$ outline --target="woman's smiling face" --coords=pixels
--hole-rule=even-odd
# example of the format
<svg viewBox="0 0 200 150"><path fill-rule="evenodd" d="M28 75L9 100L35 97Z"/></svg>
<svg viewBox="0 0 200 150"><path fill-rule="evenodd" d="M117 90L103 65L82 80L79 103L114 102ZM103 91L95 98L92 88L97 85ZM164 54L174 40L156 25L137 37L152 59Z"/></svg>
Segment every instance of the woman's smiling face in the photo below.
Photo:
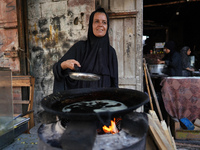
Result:
<svg viewBox="0 0 200 150"><path fill-rule="evenodd" d="M94 14L93 23L92 25L93 29L93 34L97 37L101 37L105 36L105 35L107 31L108 26L107 23L107 18L105 14L105 13L98 12Z"/></svg>

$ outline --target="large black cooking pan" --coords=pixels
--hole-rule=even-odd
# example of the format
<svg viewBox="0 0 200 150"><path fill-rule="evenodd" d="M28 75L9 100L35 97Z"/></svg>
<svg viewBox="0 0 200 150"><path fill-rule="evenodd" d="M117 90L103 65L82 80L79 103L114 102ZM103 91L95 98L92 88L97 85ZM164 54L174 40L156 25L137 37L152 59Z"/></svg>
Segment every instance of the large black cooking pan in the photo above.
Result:
<svg viewBox="0 0 200 150"><path fill-rule="evenodd" d="M121 88L94 88L96 89L88 88L81 88L83 89L66 90L68 91L59 92L55 94L52 94L43 98L41 102L42 107L48 112L58 116L70 119L77 120L91 120L95 119L100 116L103 117L103 116L107 116L109 115L110 117L120 115L120 116L127 113L131 112L149 101L148 95L142 92L136 90ZM67 105L78 102L84 101L101 100L106 100L112 100L120 102L126 105L127 107L126 109L109 112L108 111L96 113L94 112L62 112L62 109Z"/></svg>

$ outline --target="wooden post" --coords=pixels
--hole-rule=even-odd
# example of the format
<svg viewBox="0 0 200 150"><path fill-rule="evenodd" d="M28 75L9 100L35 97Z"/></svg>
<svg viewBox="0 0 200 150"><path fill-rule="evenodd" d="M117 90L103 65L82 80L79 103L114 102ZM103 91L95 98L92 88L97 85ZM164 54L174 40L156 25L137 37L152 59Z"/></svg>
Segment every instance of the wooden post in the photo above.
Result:
<svg viewBox="0 0 200 150"><path fill-rule="evenodd" d="M147 75L146 66L145 68L146 61L144 57L143 59L144 63L143 61L144 69L145 79L148 93L150 102L151 110L154 110L153 106L152 99L149 87Z"/></svg>
<svg viewBox="0 0 200 150"><path fill-rule="evenodd" d="M147 74L150 84L151 88L154 98L158 112L159 116L162 122L163 118L162 115L158 101L155 91L151 78L147 67L146 63L144 63L145 65L145 69L146 67Z"/></svg>

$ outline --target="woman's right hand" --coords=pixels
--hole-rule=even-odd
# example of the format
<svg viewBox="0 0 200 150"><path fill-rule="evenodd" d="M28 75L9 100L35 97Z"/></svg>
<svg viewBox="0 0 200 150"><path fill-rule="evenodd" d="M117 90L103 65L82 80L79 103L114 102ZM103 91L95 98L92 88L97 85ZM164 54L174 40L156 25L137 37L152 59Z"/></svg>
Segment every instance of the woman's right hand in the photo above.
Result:
<svg viewBox="0 0 200 150"><path fill-rule="evenodd" d="M191 67L190 71L193 72L196 70L192 68Z"/></svg>
<svg viewBox="0 0 200 150"><path fill-rule="evenodd" d="M157 63L160 64L165 64L165 61L161 61L160 59L157 59Z"/></svg>
<svg viewBox="0 0 200 150"><path fill-rule="evenodd" d="M77 61L73 59L68 59L70 60L63 61L61 64L61 68L64 70L68 68L72 70L74 70L74 66L75 64L79 67L81 67L80 63Z"/></svg>

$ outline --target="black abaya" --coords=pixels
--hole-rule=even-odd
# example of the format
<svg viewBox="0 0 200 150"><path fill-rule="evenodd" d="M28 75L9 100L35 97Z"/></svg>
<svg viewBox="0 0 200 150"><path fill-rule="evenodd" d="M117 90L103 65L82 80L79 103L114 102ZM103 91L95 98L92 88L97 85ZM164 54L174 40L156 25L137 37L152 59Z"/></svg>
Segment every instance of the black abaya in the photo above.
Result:
<svg viewBox="0 0 200 150"><path fill-rule="evenodd" d="M68 51L58 62L54 64L53 68L54 78L54 92L63 91L63 90L79 88L86 88L109 87L118 87L118 65L116 53L113 47L110 45L109 40L108 32L109 26L109 21L108 16L104 10L104 9L100 8L93 12L90 17L88 33L88 39L85 41L80 41L73 45ZM71 79L67 74L73 70L69 70L71 69L62 70L61 65L62 62L67 60L69 59L74 59L78 61L81 65L80 72L88 73L92 73L100 75L101 79L98 81L78 81ZM96 37L93 33L92 25L93 21L94 15L97 12L105 13L107 17L107 20L108 28L105 36L100 38Z"/></svg>

